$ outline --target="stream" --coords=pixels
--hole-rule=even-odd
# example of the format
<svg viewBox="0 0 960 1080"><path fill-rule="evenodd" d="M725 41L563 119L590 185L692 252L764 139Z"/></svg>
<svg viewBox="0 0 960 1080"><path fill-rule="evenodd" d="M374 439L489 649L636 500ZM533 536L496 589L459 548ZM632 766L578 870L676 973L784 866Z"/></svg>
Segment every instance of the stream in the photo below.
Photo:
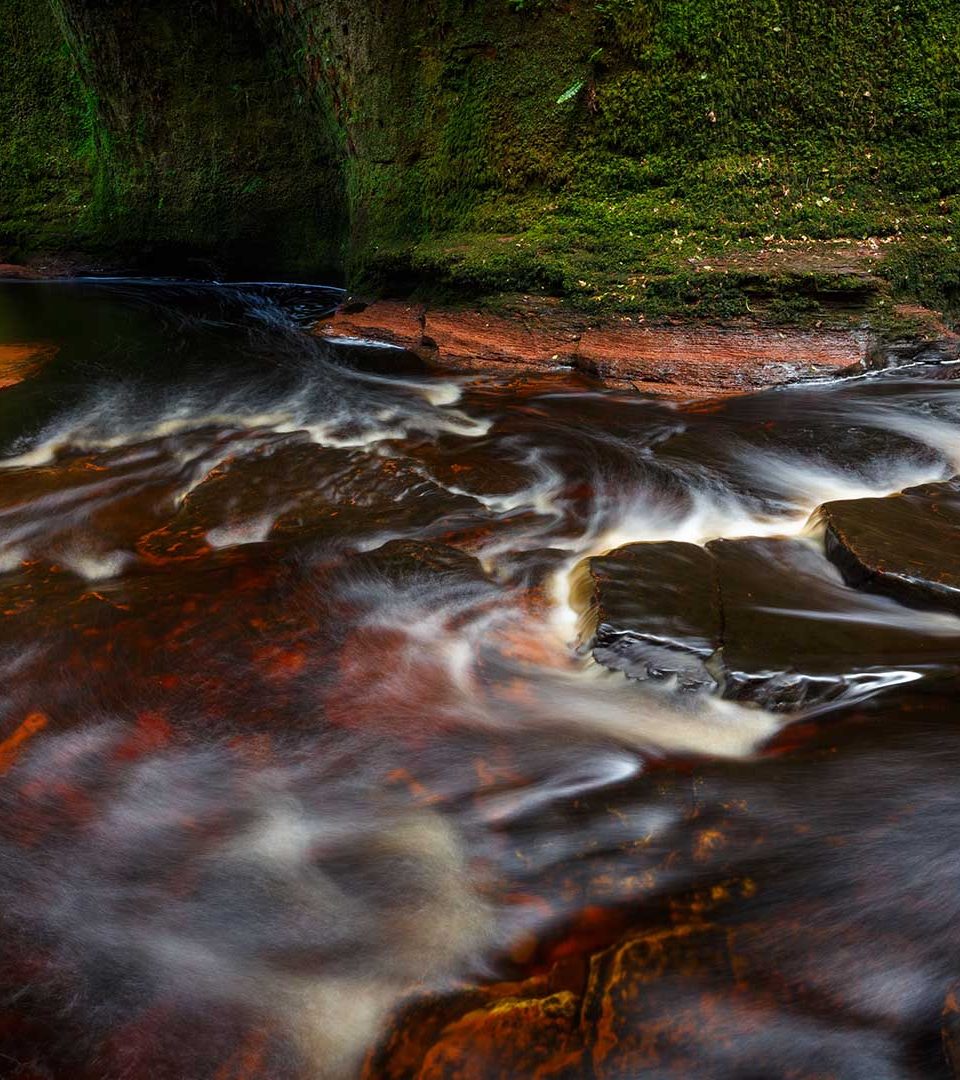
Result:
<svg viewBox="0 0 960 1080"><path fill-rule="evenodd" d="M920 366L683 405L593 383L575 373L449 375L394 347L317 339L308 328L341 299L337 290L277 284L82 279L0 283L0 356L30 357L30 374L0 391L0 1074L17 1080L233 1080L367 1077L940 1078L949 1079L960 965L960 388L950 366Z"/></svg>

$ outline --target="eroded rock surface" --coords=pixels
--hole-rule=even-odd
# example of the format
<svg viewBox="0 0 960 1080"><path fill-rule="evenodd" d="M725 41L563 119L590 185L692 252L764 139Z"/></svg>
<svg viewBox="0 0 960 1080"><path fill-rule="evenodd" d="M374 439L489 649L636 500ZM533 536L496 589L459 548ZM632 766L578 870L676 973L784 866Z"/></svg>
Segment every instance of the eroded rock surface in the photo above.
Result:
<svg viewBox="0 0 960 1080"><path fill-rule="evenodd" d="M374 456L348 448L321 447L302 438L283 439L246 453L240 452L214 469L185 496L172 523L147 537L140 549L146 555L168 557L192 557L209 547L254 540L312 537L345 543L386 533L388 537L423 525L433 534L472 523L472 515L484 512L480 504L467 495L453 493L440 487L404 460L387 456Z"/></svg>
<svg viewBox="0 0 960 1080"><path fill-rule="evenodd" d="M318 333L331 339L367 339L402 346L440 368L455 370L548 370L562 366L573 367L612 384L631 384L644 391L671 397L683 397L738 393L842 371L866 363L870 345L867 333L857 330L770 328L751 324L715 326L693 324L654 326L627 317L599 325L551 308L531 307L507 315L475 310L445 310L393 301L379 301L366 306L353 305L318 325Z"/></svg>

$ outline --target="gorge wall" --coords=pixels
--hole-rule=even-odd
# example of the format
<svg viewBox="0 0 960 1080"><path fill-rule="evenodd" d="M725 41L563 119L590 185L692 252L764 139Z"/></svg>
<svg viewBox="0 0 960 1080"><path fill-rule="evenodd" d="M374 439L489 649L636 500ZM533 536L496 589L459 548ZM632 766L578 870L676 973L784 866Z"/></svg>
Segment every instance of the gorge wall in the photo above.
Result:
<svg viewBox="0 0 960 1080"><path fill-rule="evenodd" d="M372 291L489 296L505 293L549 293L589 310L730 317L760 312L773 319L830 317L840 310L881 312L904 298L951 310L960 291L960 250L953 236L960 179L960 8L927 0L513 0L152 0L0 0L0 21L10 42L0 75L0 256L16 259L66 253L107 265L193 266L195 272L336 278Z"/></svg>

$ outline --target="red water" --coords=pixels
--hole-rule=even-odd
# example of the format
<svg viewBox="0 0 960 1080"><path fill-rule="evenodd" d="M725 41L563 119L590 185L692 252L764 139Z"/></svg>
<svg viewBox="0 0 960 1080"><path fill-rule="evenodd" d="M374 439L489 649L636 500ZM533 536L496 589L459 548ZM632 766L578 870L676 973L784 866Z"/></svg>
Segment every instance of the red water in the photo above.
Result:
<svg viewBox="0 0 960 1080"><path fill-rule="evenodd" d="M741 935L751 997L731 999L709 957L647 988L645 1023L684 1026L694 1003L716 995L715 1032L683 1036L697 1075L885 1077L941 1075L938 1014L959 968L960 864L953 845L960 805L955 705L957 620L848 589L824 557L809 516L822 501L887 493L954 474L960 465L960 392L948 381L880 378L798 388L687 408L593 386L564 371L524 380L438 377L398 350L325 346L303 330L329 294L115 282L0 287L0 346L33 364L0 392L0 766L1 1075L15 1077L331 1077L355 1074L400 1000L476 981L523 977L585 960L632 928L670 925L670 906L724 883L748 881L718 920ZM782 611L835 648L836 625L858 628L830 702L805 710L741 699L718 686L689 693L669 679L633 682L592 662L569 602L579 560L630 541L800 536L812 590L829 584L828 609ZM941 644L924 664L893 664L880 639L889 627ZM661 1062L633 1074L674 1076Z"/></svg>

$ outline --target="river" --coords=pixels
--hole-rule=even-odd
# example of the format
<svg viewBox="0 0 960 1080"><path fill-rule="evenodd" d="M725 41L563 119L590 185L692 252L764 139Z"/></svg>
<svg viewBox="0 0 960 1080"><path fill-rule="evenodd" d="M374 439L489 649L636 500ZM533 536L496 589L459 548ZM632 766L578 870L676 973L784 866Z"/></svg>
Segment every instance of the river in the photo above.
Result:
<svg viewBox="0 0 960 1080"><path fill-rule="evenodd" d="M952 987L960 977L960 760L957 475L960 470L960 385L947 367L916 367L684 405L598 385L567 370L527 376L439 374L398 348L322 341L307 329L340 300L337 291L289 285L93 280L0 283L0 356L33 358L29 376L0 390L0 1074L15 1078L205 1080L426 1076L950 1078ZM508 1000L523 1022L490 1018ZM856 574L878 544L877 573Z"/></svg>

